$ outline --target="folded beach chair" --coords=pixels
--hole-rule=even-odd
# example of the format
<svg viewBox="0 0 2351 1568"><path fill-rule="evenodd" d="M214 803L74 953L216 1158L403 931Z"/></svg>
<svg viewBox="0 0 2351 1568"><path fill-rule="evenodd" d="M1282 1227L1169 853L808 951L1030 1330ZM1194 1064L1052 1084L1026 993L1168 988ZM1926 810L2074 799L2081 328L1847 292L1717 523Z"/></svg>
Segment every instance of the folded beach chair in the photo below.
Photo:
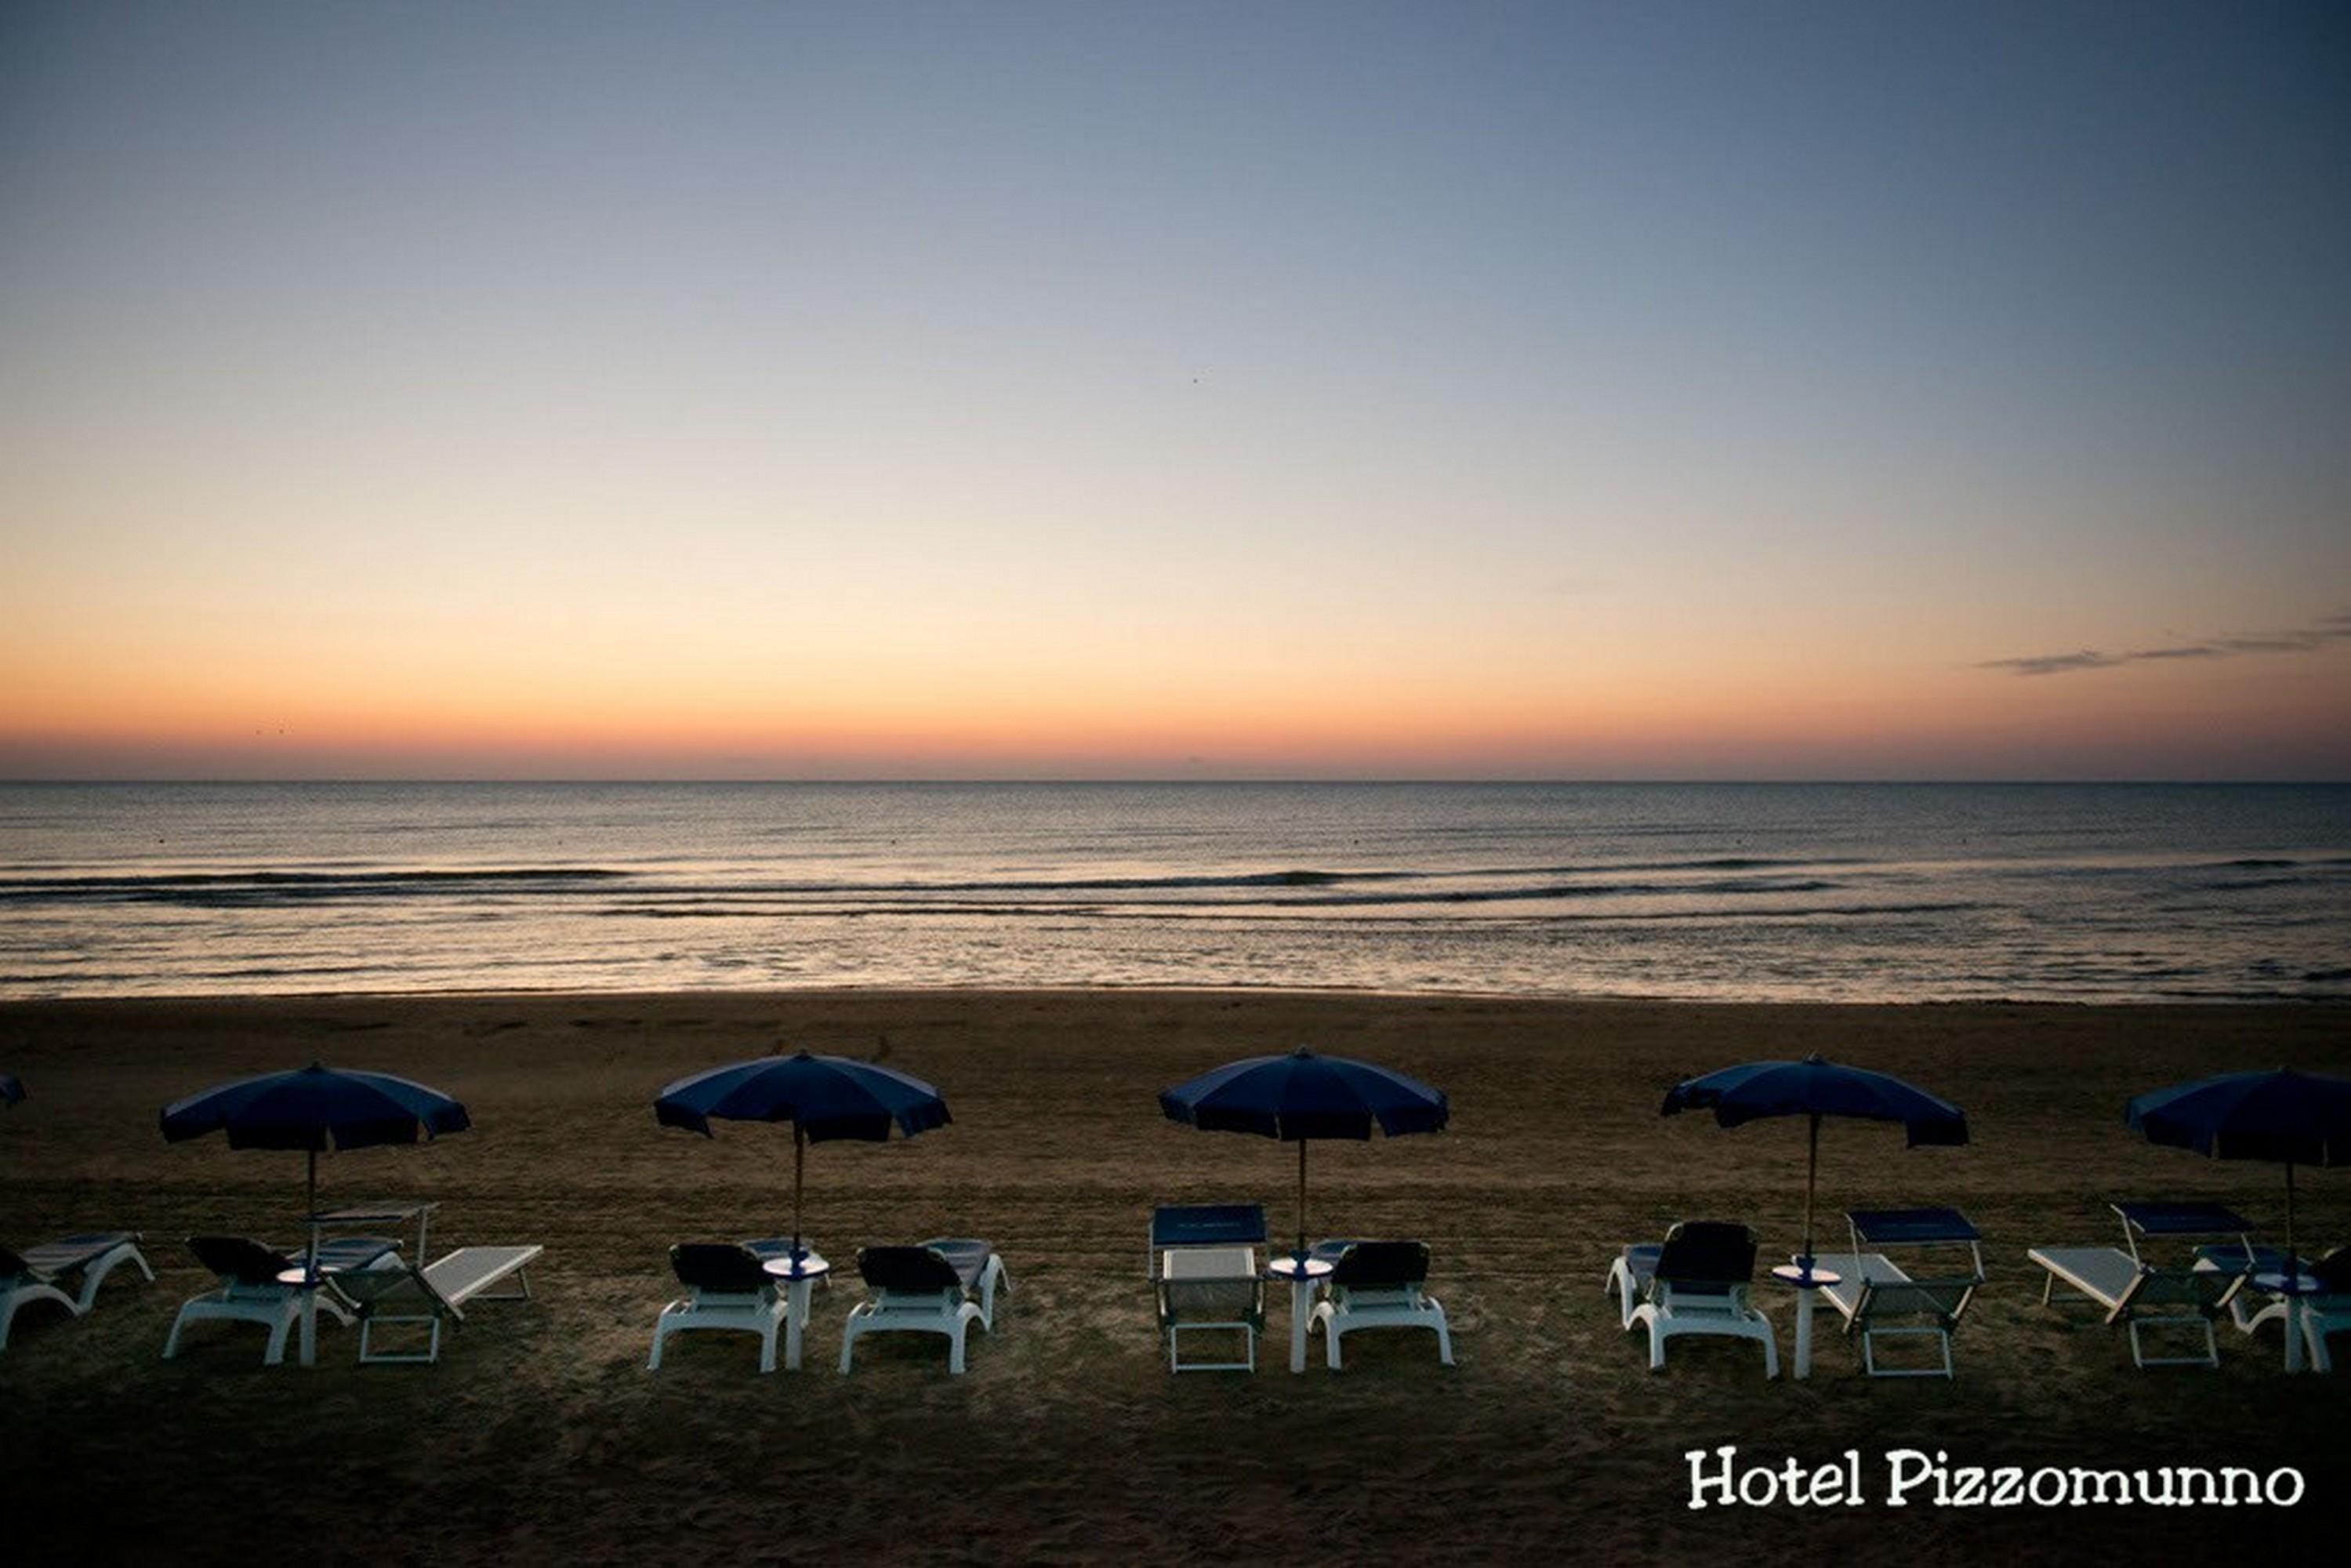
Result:
<svg viewBox="0 0 2351 1568"><path fill-rule="evenodd" d="M1155 1285L1158 1323L1167 1338L1170 1372L1191 1370L1254 1370L1256 1340L1264 1324L1263 1281L1259 1272L1254 1249L1247 1246L1216 1248L1182 1246L1161 1252L1161 1274ZM1238 1332L1243 1342L1240 1360L1186 1361L1183 1355L1184 1334Z"/></svg>
<svg viewBox="0 0 2351 1568"><path fill-rule="evenodd" d="M522 1300L530 1296L526 1269L544 1249L538 1245L475 1247L457 1249L421 1270L402 1259L396 1266L364 1269L335 1276L335 1289L352 1303L360 1322L358 1360L361 1363L437 1363L443 1319L462 1324L464 1303L471 1300ZM425 1324L429 1331L423 1350L388 1352L375 1348L373 1335L380 1326ZM511 1279L514 1288L493 1291L492 1287Z"/></svg>
<svg viewBox="0 0 2351 1568"><path fill-rule="evenodd" d="M756 1253L735 1243L683 1243L671 1248L671 1264L679 1281L687 1288L687 1295L666 1303L657 1319L648 1368L660 1368L665 1339L672 1333L697 1329L756 1333L761 1339L760 1373L775 1371L778 1336L788 1310L788 1300Z"/></svg>
<svg viewBox="0 0 2351 1568"><path fill-rule="evenodd" d="M1979 1231L1960 1213L1951 1207L1848 1212L1852 1252L1816 1256L1814 1267L1840 1276L1840 1283L1821 1288L1822 1293L1844 1317L1846 1334L1858 1337L1867 1376L1954 1376L1951 1338L1983 1279ZM1931 1339L1939 1353L1939 1365L1901 1367L1879 1365L1876 1354L1878 1340L1918 1335ZM1950 1258L1950 1264L1931 1269L1914 1260L1915 1275L1877 1248L1936 1249L1927 1256Z"/></svg>
<svg viewBox="0 0 2351 1568"><path fill-rule="evenodd" d="M1373 1328L1426 1328L1435 1331L1441 1364L1453 1365L1447 1324L1441 1302L1424 1292L1430 1255L1426 1244L1416 1240L1359 1241L1319 1242L1311 1255L1331 1260L1333 1270L1323 1280L1324 1299L1313 1308L1312 1321L1325 1331L1327 1367L1334 1371L1342 1369L1341 1340L1346 1333Z"/></svg>
<svg viewBox="0 0 2351 1568"><path fill-rule="evenodd" d="M992 1333L993 1301L998 1288L1011 1288L1001 1261L988 1242L972 1239L937 1239L917 1245L860 1249L857 1264L870 1298L851 1312L844 1324L840 1369L844 1375L851 1371L854 1341L864 1333L893 1332L939 1333L950 1340L949 1373L961 1374L966 1367L965 1340L972 1322Z"/></svg>
<svg viewBox="0 0 2351 1568"><path fill-rule="evenodd" d="M1744 1225L1699 1221L1678 1223L1668 1231L1625 1325L1646 1323L1649 1331L1651 1371L1664 1367L1667 1340L1676 1335L1696 1333L1752 1339L1762 1345L1768 1380L1778 1376L1777 1345L1768 1318L1749 1301L1758 1246L1752 1231Z"/></svg>
<svg viewBox="0 0 2351 1568"><path fill-rule="evenodd" d="M2112 1206L2124 1224L2126 1248L2034 1248L2027 1257L2046 1271L2043 1304L2085 1299L2105 1309L2107 1324L2126 1323L2135 1366L2189 1365L2219 1366L2213 1320L2229 1310L2248 1279L2247 1272L2190 1263L2166 1266L2149 1263L2138 1254L2139 1238L2233 1235L2242 1256L2252 1257L2251 1223L2215 1203L2124 1203ZM2189 1329L2202 1337L2201 1354L2150 1356L2146 1354L2144 1329ZM2054 1293L2060 1282L2069 1288L2066 1297Z"/></svg>
<svg viewBox="0 0 2351 1568"><path fill-rule="evenodd" d="M193 1322L213 1320L257 1322L269 1331L263 1360L264 1365L282 1364L287 1334L300 1319L307 1288L280 1277L303 1269L302 1254L289 1254L244 1237L205 1235L188 1238L187 1245L199 1262L216 1275L219 1287L182 1304L162 1351L165 1360L175 1356L184 1329ZM353 1316L333 1284L329 1270L342 1260L365 1258L371 1263L390 1253L391 1244L379 1239L343 1239L359 1245L319 1249L322 1281L317 1286L318 1306L347 1326Z"/></svg>
<svg viewBox="0 0 2351 1568"><path fill-rule="evenodd" d="M129 1260L152 1282L153 1272L137 1248L138 1233L79 1233L17 1253L0 1247L0 1349L5 1349L15 1315L23 1307L37 1301L56 1301L77 1318L91 1310L100 1283L118 1265Z"/></svg>
<svg viewBox="0 0 2351 1568"><path fill-rule="evenodd" d="M1263 1207L1256 1204L1160 1206L1154 1210L1149 1230L1145 1278L1155 1281L1163 1278L1162 1258L1167 1250L1189 1248L1228 1249L1237 1246L1257 1247L1265 1243L1267 1233Z"/></svg>

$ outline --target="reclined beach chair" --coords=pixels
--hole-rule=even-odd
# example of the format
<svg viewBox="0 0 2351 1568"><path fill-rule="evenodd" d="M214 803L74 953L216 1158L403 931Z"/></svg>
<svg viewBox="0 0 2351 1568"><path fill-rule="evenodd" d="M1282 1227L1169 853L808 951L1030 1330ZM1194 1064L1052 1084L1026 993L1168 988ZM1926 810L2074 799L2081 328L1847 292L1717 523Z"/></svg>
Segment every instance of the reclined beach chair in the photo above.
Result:
<svg viewBox="0 0 2351 1568"><path fill-rule="evenodd" d="M1848 1212L1852 1252L1816 1256L1815 1267L1842 1276L1839 1283L1820 1289L1844 1318L1846 1334L1858 1337L1867 1376L1955 1376L1950 1340L1983 1279L1979 1231L1960 1213L1950 1207ZM1904 1367L1880 1366L1875 1355L1878 1340L1905 1336L1928 1336L1939 1353L1939 1365ZM1954 1266L1911 1273L1877 1248L1936 1248L1954 1260ZM1957 1267L1958 1249L1965 1248L1967 1265Z"/></svg>
<svg viewBox="0 0 2351 1568"><path fill-rule="evenodd" d="M88 1313L93 1304L101 1281L119 1265L129 1260L152 1282L153 1272L137 1248L138 1233L79 1233L17 1253L0 1247L0 1351L5 1348L14 1317L21 1307L38 1301L57 1301L75 1318Z"/></svg>
<svg viewBox="0 0 2351 1568"><path fill-rule="evenodd" d="M673 1333L697 1329L756 1333L761 1339L760 1373L775 1371L778 1336L788 1312L788 1300L758 1255L737 1243L681 1243L670 1249L673 1270L689 1293L666 1304L657 1318L648 1370L661 1367L665 1339Z"/></svg>
<svg viewBox="0 0 2351 1568"><path fill-rule="evenodd" d="M2306 1271L2318 1281L2321 1292L2300 1301L2301 1320L2310 1363L2318 1373L2331 1373L2332 1365L2326 1342L2328 1333L2351 1329L2351 1247L2337 1247L2324 1256Z"/></svg>
<svg viewBox="0 0 2351 1568"><path fill-rule="evenodd" d="M204 1235L188 1238L187 1245L199 1262L216 1275L219 1287L182 1304L167 1340L162 1357L174 1358L184 1329L193 1322L210 1320L257 1322L269 1331L263 1359L264 1365L282 1364L287 1335L301 1318L307 1287L280 1279L303 1268L302 1254L289 1254L244 1237ZM354 1319L327 1271L334 1260L360 1257L366 1244L374 1246L376 1259L391 1251L391 1245L377 1239L350 1239L364 1245L337 1252L320 1249L321 1282L316 1287L319 1306L346 1326Z"/></svg>
<svg viewBox="0 0 2351 1568"><path fill-rule="evenodd" d="M1696 1333L1752 1339L1762 1345L1768 1380L1778 1377L1776 1342L1768 1318L1749 1301L1758 1246L1752 1231L1745 1225L1698 1221L1677 1223L1668 1232L1625 1327L1646 1322L1649 1333L1651 1371L1664 1367L1667 1340L1676 1335Z"/></svg>
<svg viewBox="0 0 2351 1568"><path fill-rule="evenodd" d="M1321 1325L1325 1333L1327 1366L1334 1372L1342 1368L1341 1341L1346 1333L1373 1328L1428 1328L1436 1333L1441 1364L1453 1365L1448 1329L1442 1304L1424 1291L1430 1257L1428 1246L1416 1240L1320 1242L1311 1255L1329 1259L1333 1270L1322 1281L1325 1298L1313 1308L1311 1323Z"/></svg>
<svg viewBox="0 0 2351 1568"><path fill-rule="evenodd" d="M526 1268L542 1253L542 1246L463 1247L420 1270L403 1259L396 1266L365 1269L336 1275L334 1288L354 1306L360 1324L358 1356L360 1363L437 1363L443 1319L463 1324L463 1304L471 1300L524 1300L530 1296ZM373 1335L380 1326L425 1324L430 1331L422 1351L389 1352L375 1348ZM514 1288L494 1291L491 1288L511 1278Z"/></svg>
<svg viewBox="0 0 2351 1568"><path fill-rule="evenodd" d="M2192 1264L2158 1265L2147 1262L2138 1252L2139 1237L2234 1235L2244 1256L2252 1256L2251 1223L2215 1203L2124 1203L2111 1206L2123 1221L2126 1248L2034 1248L2026 1256L2047 1272L2043 1304L2085 1299L2105 1309L2106 1324L2126 1323L2135 1366L2192 1365L2217 1367L2220 1361L2212 1321L2229 1310L2248 1280L2248 1272ZM2201 1354L2150 1356L2146 1354L2144 1329L2191 1329L2202 1336ZM2061 1282L2070 1292L2062 1298L2054 1293Z"/></svg>
<svg viewBox="0 0 2351 1568"><path fill-rule="evenodd" d="M987 1241L970 1239L938 1239L914 1246L888 1246L860 1249L857 1264L870 1298L851 1312L844 1324L840 1369L844 1375L851 1371L854 1341L864 1333L893 1332L939 1333L950 1340L949 1373L961 1374L966 1368L965 1340L972 1322L992 1333L993 1301L998 1288L1010 1289L1001 1260Z"/></svg>
<svg viewBox="0 0 2351 1568"><path fill-rule="evenodd" d="M1264 1209L1258 1204L1160 1206L1153 1211L1146 1254L1146 1279L1155 1281L1163 1278L1162 1258L1167 1250L1188 1248L1228 1249L1237 1246L1256 1247L1264 1244L1267 1234Z"/></svg>
<svg viewBox="0 0 2351 1568"><path fill-rule="evenodd" d="M1253 1249L1246 1246L1218 1248L1182 1246L1161 1252L1161 1273L1155 1286L1158 1323L1167 1338L1170 1372L1191 1370L1254 1370L1256 1340L1264 1324L1264 1291ZM1182 1351L1184 1334L1239 1332L1243 1354L1239 1360L1185 1361Z"/></svg>
<svg viewBox="0 0 2351 1568"><path fill-rule="evenodd" d="M1625 1244L1613 1261L1604 1284L1604 1294L1615 1294L1619 1299L1621 1326L1629 1331L1634 1322L1635 1311L1647 1293L1662 1248L1660 1243Z"/></svg>
<svg viewBox="0 0 2351 1568"><path fill-rule="evenodd" d="M2268 1322L2284 1321L2288 1316L2289 1298L2278 1291L2264 1288L2263 1277L2284 1275L2287 1262L2282 1250L2271 1248L2233 1243L2198 1247L2196 1267L2199 1270L2244 1275L2249 1282L2229 1301L2231 1317L2240 1331L2251 1334ZM2337 1247L2315 1262L2301 1257L2294 1260L2297 1273L2318 1283L2317 1293L2299 1296L2292 1301L2312 1367L2322 1374L2332 1370L2326 1338L2329 1333L2351 1328L2351 1247Z"/></svg>

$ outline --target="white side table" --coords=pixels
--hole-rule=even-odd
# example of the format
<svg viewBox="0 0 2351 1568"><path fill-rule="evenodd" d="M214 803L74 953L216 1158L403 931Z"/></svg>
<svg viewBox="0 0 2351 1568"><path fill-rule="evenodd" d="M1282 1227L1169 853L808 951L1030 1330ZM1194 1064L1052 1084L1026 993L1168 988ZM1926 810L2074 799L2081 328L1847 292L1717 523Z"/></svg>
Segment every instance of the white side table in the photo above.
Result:
<svg viewBox="0 0 2351 1568"><path fill-rule="evenodd" d="M1772 1268L1771 1276L1797 1291L1792 1376L1797 1380L1810 1377L1815 1291L1842 1282L1842 1276L1834 1271L1812 1267L1808 1259Z"/></svg>
<svg viewBox="0 0 2351 1568"><path fill-rule="evenodd" d="M787 1292L785 1369L796 1372L801 1365L803 1333L812 1285L831 1271L830 1262L811 1251L803 1251L797 1257L774 1258L764 1264L764 1272L784 1283Z"/></svg>
<svg viewBox="0 0 2351 1568"><path fill-rule="evenodd" d="M1328 1260L1284 1254L1269 1260L1265 1271L1270 1278L1287 1280L1290 1287L1290 1369L1293 1374L1303 1373L1306 1364L1307 1333L1312 1312L1311 1293L1315 1284L1333 1271L1333 1264Z"/></svg>

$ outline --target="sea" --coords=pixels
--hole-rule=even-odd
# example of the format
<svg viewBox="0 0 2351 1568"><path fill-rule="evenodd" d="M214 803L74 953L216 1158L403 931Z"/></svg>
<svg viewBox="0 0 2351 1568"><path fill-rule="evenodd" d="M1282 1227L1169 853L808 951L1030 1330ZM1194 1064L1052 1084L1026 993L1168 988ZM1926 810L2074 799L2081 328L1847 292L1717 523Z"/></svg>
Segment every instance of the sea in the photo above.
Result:
<svg viewBox="0 0 2351 1568"><path fill-rule="evenodd" d="M899 987L1225 987L1745 1000L2351 1001L2351 785L1249 783L0 783L0 996L20 998L169 995Z"/></svg>

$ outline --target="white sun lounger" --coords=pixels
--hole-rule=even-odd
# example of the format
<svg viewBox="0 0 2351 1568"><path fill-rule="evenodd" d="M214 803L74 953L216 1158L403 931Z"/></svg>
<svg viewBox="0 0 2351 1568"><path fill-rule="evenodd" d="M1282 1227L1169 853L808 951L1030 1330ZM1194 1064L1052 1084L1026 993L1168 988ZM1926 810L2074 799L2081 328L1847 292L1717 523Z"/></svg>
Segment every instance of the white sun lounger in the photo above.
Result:
<svg viewBox="0 0 2351 1568"><path fill-rule="evenodd" d="M1853 1251L1814 1257L1814 1268L1841 1276L1838 1283L1820 1288L1844 1320L1846 1333L1858 1336L1867 1376L1955 1376L1950 1340L1983 1278L1979 1233L1955 1208L1919 1209L1851 1211L1847 1216ZM1900 1337L1930 1337L1939 1354L1939 1364L1910 1367L1881 1366L1876 1358L1877 1340ZM1882 1251L1864 1248L1941 1248L1943 1255L1956 1258L1956 1249L1965 1247L1969 1266L1914 1274Z"/></svg>
<svg viewBox="0 0 2351 1568"><path fill-rule="evenodd" d="M1330 1258L1333 1270L1323 1281L1325 1299L1314 1307L1311 1321L1325 1330L1327 1366L1334 1372L1342 1368L1341 1341L1346 1333L1371 1328L1427 1328L1436 1333L1441 1364L1453 1365L1448 1328L1441 1302L1424 1292L1430 1251L1425 1243L1413 1240L1322 1242L1314 1249L1314 1256Z"/></svg>
<svg viewBox="0 0 2351 1568"><path fill-rule="evenodd" d="M20 1254L0 1247L0 1349L5 1348L14 1317L20 1308L39 1301L56 1301L77 1318L90 1311L102 1281L119 1265L130 1261L152 1282L154 1274L138 1248L139 1234L131 1232L78 1234L29 1249Z"/></svg>
<svg viewBox="0 0 2351 1568"><path fill-rule="evenodd" d="M443 1319L463 1324L463 1305L470 1300L523 1300L530 1296L526 1268L544 1251L539 1245L470 1247L455 1249L422 1270L409 1265L365 1270L337 1276L335 1288L356 1305L360 1323L358 1359L362 1363L437 1363ZM372 1334L380 1326L425 1324L430 1330L423 1351L389 1352L376 1349ZM511 1278L513 1288L496 1291L492 1288Z"/></svg>
<svg viewBox="0 0 2351 1568"><path fill-rule="evenodd" d="M767 1273L760 1257L744 1246L724 1243L682 1243L671 1249L673 1270L689 1293L664 1305L657 1319L648 1368L656 1371L662 1364L665 1340L674 1333L700 1330L747 1332L759 1335L761 1344L758 1370L764 1375L775 1371L778 1336L789 1305L776 1278Z"/></svg>
<svg viewBox="0 0 2351 1568"><path fill-rule="evenodd" d="M949 1373L957 1375L966 1369L965 1337L974 1322L991 1333L994 1298L998 1288L1010 1289L1001 1260L987 1241L969 1239L939 1239L912 1247L862 1248L857 1257L860 1273L869 1291L869 1300L852 1310L844 1324L840 1367L844 1375L852 1370L854 1341L862 1334L887 1332L938 1333L950 1340Z"/></svg>
<svg viewBox="0 0 2351 1568"><path fill-rule="evenodd" d="M1667 1342L1674 1335L1698 1333L1751 1339L1762 1345L1768 1380L1778 1377L1776 1343L1768 1318L1749 1301L1757 1244L1746 1226L1703 1221L1677 1223L1667 1234L1625 1326L1647 1325L1650 1343L1650 1371L1664 1368ZM1633 1271L1628 1264L1622 1283L1630 1284ZM1626 1265L1630 1248L1617 1260ZM1620 1279L1613 1268L1611 1281Z"/></svg>
<svg viewBox="0 0 2351 1568"><path fill-rule="evenodd" d="M168 1336L162 1357L174 1358L186 1326L201 1321L252 1322L268 1329L263 1364L282 1364L287 1334L302 1317L306 1296L315 1294L317 1306L347 1326L355 1320L346 1300L333 1285L336 1272L375 1267L392 1253L397 1244L382 1238L347 1238L322 1245L318 1251L319 1278L308 1286L287 1279L303 1270L304 1254L289 1254L246 1238L215 1235L191 1237L187 1244L199 1261L217 1276L218 1288L183 1303Z"/></svg>

